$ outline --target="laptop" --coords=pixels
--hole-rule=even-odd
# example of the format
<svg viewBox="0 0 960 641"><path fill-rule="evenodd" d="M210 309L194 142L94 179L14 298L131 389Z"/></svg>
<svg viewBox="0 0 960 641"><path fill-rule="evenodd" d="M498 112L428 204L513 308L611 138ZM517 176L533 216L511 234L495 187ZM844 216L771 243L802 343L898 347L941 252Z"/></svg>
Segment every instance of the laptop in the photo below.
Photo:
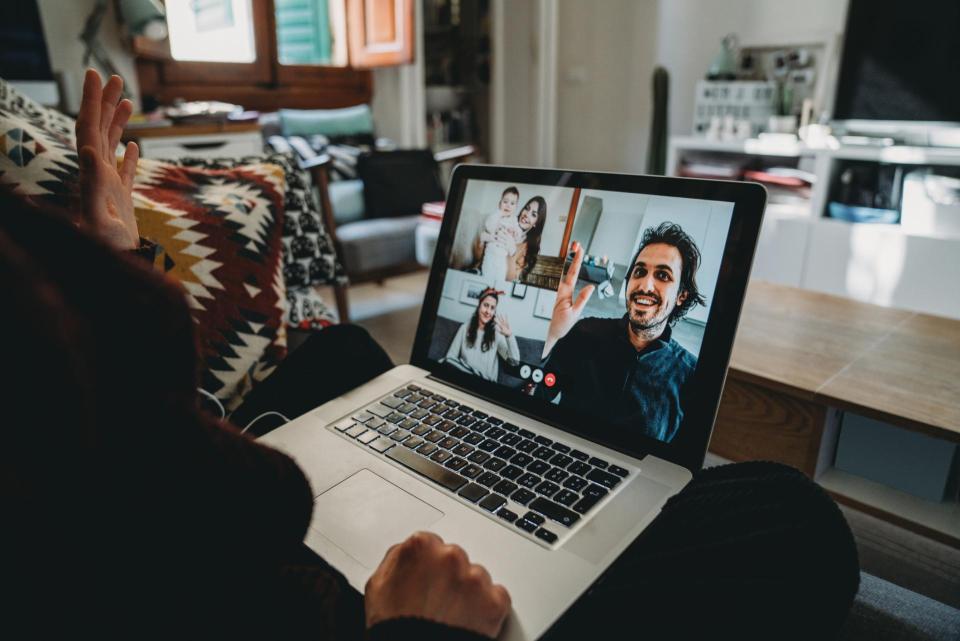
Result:
<svg viewBox="0 0 960 641"><path fill-rule="evenodd" d="M718 406L759 232L766 192L757 184L589 172L471 165L454 170L410 363L401 365L264 436L262 441L291 455L307 474L315 495L315 508L306 543L361 591L389 547L421 529L461 546L511 593L513 608L501 636L513 640L540 638L586 592L702 465Z"/></svg>

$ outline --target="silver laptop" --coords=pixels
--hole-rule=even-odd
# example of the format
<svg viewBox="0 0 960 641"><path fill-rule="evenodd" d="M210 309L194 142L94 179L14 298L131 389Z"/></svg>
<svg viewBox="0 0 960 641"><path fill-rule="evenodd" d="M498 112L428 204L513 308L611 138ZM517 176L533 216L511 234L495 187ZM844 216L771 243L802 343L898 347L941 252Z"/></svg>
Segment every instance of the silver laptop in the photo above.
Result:
<svg viewBox="0 0 960 641"><path fill-rule="evenodd" d="M291 455L306 472L315 493L315 510L306 543L361 591L389 547L417 530L427 530L461 546L511 593L513 608L501 638L519 640L540 638L590 588L702 465L720 397L764 209L765 191L756 184L474 165L458 167L453 176L410 364L400 366L264 436L262 441Z"/></svg>

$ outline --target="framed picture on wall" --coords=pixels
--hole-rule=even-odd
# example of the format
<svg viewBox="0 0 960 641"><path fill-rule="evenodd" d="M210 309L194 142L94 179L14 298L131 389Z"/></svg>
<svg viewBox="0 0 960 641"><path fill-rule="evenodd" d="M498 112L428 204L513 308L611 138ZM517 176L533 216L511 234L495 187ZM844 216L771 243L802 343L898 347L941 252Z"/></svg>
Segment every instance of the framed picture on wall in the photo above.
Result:
<svg viewBox="0 0 960 641"><path fill-rule="evenodd" d="M460 294L460 302L467 305L476 306L479 300L481 292L488 287L484 282L466 279L462 282Z"/></svg>
<svg viewBox="0 0 960 641"><path fill-rule="evenodd" d="M527 285L523 283L519 282L513 282L511 296L515 298L521 299L525 298L527 290Z"/></svg>
<svg viewBox="0 0 960 641"><path fill-rule="evenodd" d="M534 309L534 316L545 319L551 319L553 310L556 299L556 292L551 290L539 289L536 303Z"/></svg>

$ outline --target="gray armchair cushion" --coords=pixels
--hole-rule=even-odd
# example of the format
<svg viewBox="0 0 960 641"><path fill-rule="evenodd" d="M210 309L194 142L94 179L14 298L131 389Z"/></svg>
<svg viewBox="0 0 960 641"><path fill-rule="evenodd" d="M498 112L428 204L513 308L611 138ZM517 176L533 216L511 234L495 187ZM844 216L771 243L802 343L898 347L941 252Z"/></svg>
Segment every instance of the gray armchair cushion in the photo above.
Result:
<svg viewBox="0 0 960 641"><path fill-rule="evenodd" d="M402 264L415 262L415 232L420 216L407 216L391 218L367 219L338 226L337 233L342 249L342 257L349 274L359 274Z"/></svg>
<svg viewBox="0 0 960 641"><path fill-rule="evenodd" d="M840 636L841 641L960 641L960 611L954 608L868 574L861 573L860 588Z"/></svg>

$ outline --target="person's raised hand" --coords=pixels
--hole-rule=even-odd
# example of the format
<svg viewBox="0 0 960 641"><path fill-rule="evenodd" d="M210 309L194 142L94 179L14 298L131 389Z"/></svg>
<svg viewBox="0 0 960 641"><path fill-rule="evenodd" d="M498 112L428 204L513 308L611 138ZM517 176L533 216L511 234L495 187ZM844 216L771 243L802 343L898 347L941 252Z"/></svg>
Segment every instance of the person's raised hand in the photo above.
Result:
<svg viewBox="0 0 960 641"><path fill-rule="evenodd" d="M438 535L419 531L405 541L390 548L381 564L367 582L365 592L366 624L368 628L387 620L408 617L427 619L443 624L472 631L491 638L497 637L510 610L511 600L504 586L493 584L488 571L476 564L471 564L465 552L458 546L444 543Z"/></svg>
<svg viewBox="0 0 960 641"><path fill-rule="evenodd" d="M132 199L132 189L139 153L137 145L131 141L126 147L121 168L117 168L115 151L123 130L133 110L130 100L120 100L123 84L121 77L113 76L101 88L101 78L95 70L88 69L85 77L81 104L76 124L77 147L79 151L80 167L81 211L79 224L117 249L134 249L139 246L139 234Z"/></svg>
<svg viewBox="0 0 960 641"><path fill-rule="evenodd" d="M574 256L570 266L560 281L543 351L542 357L546 358L556 343L567 334L580 317L595 288L592 284L583 288L574 299L574 292L583 260L583 248L581 244L575 241L573 245Z"/></svg>
<svg viewBox="0 0 960 641"><path fill-rule="evenodd" d="M512 334L512 330L509 324L507 317L503 314L499 314L495 317L496 329L500 334L506 337L510 337Z"/></svg>

